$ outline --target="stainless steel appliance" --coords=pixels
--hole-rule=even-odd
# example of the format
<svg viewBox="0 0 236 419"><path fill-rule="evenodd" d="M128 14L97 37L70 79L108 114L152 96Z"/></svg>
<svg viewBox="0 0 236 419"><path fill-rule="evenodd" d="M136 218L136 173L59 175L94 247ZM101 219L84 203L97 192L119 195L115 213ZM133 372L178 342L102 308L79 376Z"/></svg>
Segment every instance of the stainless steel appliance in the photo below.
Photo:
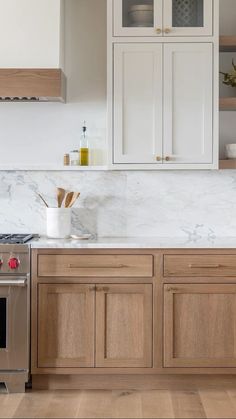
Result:
<svg viewBox="0 0 236 419"><path fill-rule="evenodd" d="M26 243L34 236L30 235L6 235L0 235L0 382L5 383L7 389L9 393L25 391L25 384L29 378L29 355L30 339L29 334L30 312L30 246Z"/></svg>

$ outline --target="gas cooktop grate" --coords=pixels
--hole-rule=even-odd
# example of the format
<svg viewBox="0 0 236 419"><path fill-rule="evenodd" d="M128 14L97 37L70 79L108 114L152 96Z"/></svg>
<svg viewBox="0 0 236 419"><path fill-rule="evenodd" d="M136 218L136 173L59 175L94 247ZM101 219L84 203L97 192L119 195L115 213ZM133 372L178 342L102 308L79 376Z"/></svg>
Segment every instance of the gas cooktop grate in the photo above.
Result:
<svg viewBox="0 0 236 419"><path fill-rule="evenodd" d="M32 234L0 234L0 244L24 244L26 243L33 238L34 238L34 235Z"/></svg>

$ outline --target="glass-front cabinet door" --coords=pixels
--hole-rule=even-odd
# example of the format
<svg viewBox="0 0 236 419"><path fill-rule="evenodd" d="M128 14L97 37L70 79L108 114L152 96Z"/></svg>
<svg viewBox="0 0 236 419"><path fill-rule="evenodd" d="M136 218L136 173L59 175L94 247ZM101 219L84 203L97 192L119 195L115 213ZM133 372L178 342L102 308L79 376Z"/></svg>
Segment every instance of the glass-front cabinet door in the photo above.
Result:
<svg viewBox="0 0 236 419"><path fill-rule="evenodd" d="M162 0L113 0L113 12L114 30L113 36L162 36L163 8L163 4Z"/></svg>
<svg viewBox="0 0 236 419"><path fill-rule="evenodd" d="M212 36L213 4L212 0L163 0L164 13L163 14L163 31L165 36Z"/></svg>

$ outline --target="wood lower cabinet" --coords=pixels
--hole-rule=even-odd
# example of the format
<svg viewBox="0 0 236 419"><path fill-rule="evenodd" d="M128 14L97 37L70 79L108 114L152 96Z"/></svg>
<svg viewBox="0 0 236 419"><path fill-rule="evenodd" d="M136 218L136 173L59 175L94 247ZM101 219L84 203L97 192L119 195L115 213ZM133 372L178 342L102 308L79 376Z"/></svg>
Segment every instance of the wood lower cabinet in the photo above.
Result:
<svg viewBox="0 0 236 419"><path fill-rule="evenodd" d="M191 375L191 380L198 380L200 374L213 375L236 375L236 283L235 266L236 250L173 249L142 249L139 253L138 249L85 250L39 249L32 252L32 315L31 324L32 372L34 388L76 388L103 388L108 389L114 384L114 388L136 388L136 377L143 387L169 385L173 377L177 379L182 374ZM140 266L142 274L135 276ZM116 272L126 273L117 277ZM98 277L94 275L98 268ZM112 273L109 278L107 270Z"/></svg>
<svg viewBox="0 0 236 419"><path fill-rule="evenodd" d="M38 284L38 334L37 338L38 346L37 367L54 369L58 371L63 368L104 367L152 367L152 284L119 284L99 285L60 283L62 284Z"/></svg>
<svg viewBox="0 0 236 419"><path fill-rule="evenodd" d="M210 367L221 368L236 367L236 285L228 284L184 284L164 285L164 367Z"/></svg>
<svg viewBox="0 0 236 419"><path fill-rule="evenodd" d="M67 368L90 367L94 367L94 334L95 312L95 288L90 285L72 284L38 284L38 368Z"/></svg>
<svg viewBox="0 0 236 419"><path fill-rule="evenodd" d="M112 285L97 286L96 299L96 367L152 367L152 284L112 284Z"/></svg>

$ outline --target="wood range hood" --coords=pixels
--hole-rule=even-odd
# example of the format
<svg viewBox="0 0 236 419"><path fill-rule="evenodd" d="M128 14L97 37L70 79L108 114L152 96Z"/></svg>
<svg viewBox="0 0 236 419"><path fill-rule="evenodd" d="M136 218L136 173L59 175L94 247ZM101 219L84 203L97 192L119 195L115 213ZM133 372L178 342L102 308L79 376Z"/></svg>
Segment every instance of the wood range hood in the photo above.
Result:
<svg viewBox="0 0 236 419"><path fill-rule="evenodd" d="M14 69L10 68L8 69L0 69L0 101L8 101L12 102L23 101L29 101L33 102L38 101L44 102L48 101L57 102L65 102L66 81L64 73L61 69Z"/></svg>

